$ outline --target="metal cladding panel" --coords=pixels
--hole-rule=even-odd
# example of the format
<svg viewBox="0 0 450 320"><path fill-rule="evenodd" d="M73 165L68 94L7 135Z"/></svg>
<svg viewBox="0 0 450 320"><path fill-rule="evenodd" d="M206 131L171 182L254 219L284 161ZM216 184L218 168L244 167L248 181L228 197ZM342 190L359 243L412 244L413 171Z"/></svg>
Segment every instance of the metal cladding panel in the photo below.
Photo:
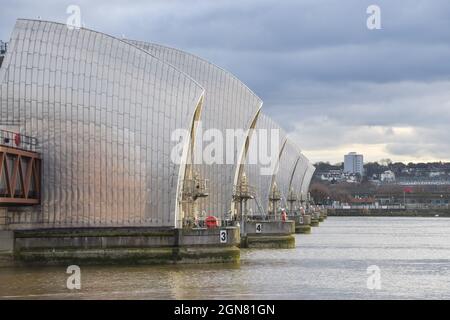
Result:
<svg viewBox="0 0 450 320"><path fill-rule="evenodd" d="M311 181L311 180L316 169L311 163L309 163L307 172L306 173L305 177L302 184L302 191L301 191L303 199L306 199L307 194L308 194Z"/></svg>
<svg viewBox="0 0 450 320"><path fill-rule="evenodd" d="M194 78L205 90L201 121L203 133L210 129L217 129L225 139L227 129L241 129L245 133L249 128L255 116L262 105L262 101L238 79L228 72L194 55L179 50L145 42L129 41L135 45L140 47L162 60L174 66ZM219 163L196 165L196 169L204 179L209 180L209 197L198 200L198 207L200 211L205 211L207 215L213 215L224 218L231 209L234 179L238 166L239 158L244 146L244 141L237 141L234 146L232 157L233 161L225 161L224 157L231 155L226 153L225 142L222 154L225 156L217 159ZM202 136L201 131L197 130L196 144L197 152L207 151L206 149L211 142L205 141L201 143Z"/></svg>
<svg viewBox="0 0 450 320"><path fill-rule="evenodd" d="M299 157L294 173L291 186L292 190L296 193L299 198L300 196L302 184L303 179L308 167L309 162L307 158L302 154L300 153Z"/></svg>
<svg viewBox="0 0 450 320"><path fill-rule="evenodd" d="M278 124L265 114L261 113L258 118L256 126L250 140L249 151L244 168L248 179L249 184L255 187L256 194L256 198L248 203L248 208L255 214L267 214L269 205L269 197L273 175L273 170L264 158L267 156L274 157L274 161L278 163L281 148L286 138L286 133ZM276 138L278 132L278 141L272 146L272 137Z"/></svg>
<svg viewBox="0 0 450 320"><path fill-rule="evenodd" d="M300 160L296 170L295 179L294 177L295 183L295 193L296 191L298 195L300 198L303 182L304 180L309 167L310 162L309 161L303 154L300 154Z"/></svg>
<svg viewBox="0 0 450 320"><path fill-rule="evenodd" d="M280 157L278 172L275 173L275 180L279 189L281 193L282 200L281 201L281 206L287 207L288 205L286 200L289 194L289 186L294 173L295 165L300 155L299 149L288 137Z"/></svg>
<svg viewBox="0 0 450 320"><path fill-rule="evenodd" d="M103 34L85 29L69 30L66 25L41 21L17 20L6 57L0 70L0 119L21 123L10 129L38 138L43 162L43 192L42 205L13 212L13 223L32 223L36 226L175 226L175 213L180 166L171 161L170 154L175 142L170 141L172 131L178 128L190 129L192 116L204 89L188 76L144 51L125 42Z"/></svg>

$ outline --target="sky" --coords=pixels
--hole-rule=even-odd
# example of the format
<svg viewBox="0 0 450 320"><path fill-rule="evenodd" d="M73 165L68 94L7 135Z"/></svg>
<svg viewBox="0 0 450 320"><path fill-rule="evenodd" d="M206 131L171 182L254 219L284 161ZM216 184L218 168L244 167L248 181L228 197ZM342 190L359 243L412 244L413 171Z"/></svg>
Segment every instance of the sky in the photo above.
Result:
<svg viewBox="0 0 450 320"><path fill-rule="evenodd" d="M0 0L0 39L8 40L16 18L29 18L65 22L69 16L66 11L69 5L78 5L81 10L81 19L85 27L120 37L160 43L185 50L200 56L228 70L244 82L264 101L263 110L285 128L311 161L342 162L344 154L353 151L363 153L366 162L389 158L395 162L450 161L450 23L450 0L379 1L375 0L285 0L281 1L253 0L226 1L174 0L119 1L114 0L78 1L44 0L36 1ZM366 11L369 5L377 5L380 9L381 29L369 30L366 22L370 15Z"/></svg>

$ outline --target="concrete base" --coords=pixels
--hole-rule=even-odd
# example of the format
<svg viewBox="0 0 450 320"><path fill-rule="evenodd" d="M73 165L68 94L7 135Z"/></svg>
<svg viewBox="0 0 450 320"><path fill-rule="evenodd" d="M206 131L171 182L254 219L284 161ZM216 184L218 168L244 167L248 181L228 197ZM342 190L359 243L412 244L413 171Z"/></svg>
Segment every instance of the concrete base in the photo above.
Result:
<svg viewBox="0 0 450 320"><path fill-rule="evenodd" d="M326 218L326 215L325 210L321 210L319 214L319 222L323 222Z"/></svg>
<svg viewBox="0 0 450 320"><path fill-rule="evenodd" d="M310 234L311 232L311 225L296 225L295 229L295 233L298 234Z"/></svg>
<svg viewBox="0 0 450 320"><path fill-rule="evenodd" d="M244 228L245 236L241 236L241 248L271 248L286 249L295 248L295 238L293 234L295 233L295 221L250 221L245 223Z"/></svg>
<svg viewBox="0 0 450 320"><path fill-rule="evenodd" d="M311 220L311 227L318 227L319 225L319 221L320 223L319 219L313 218Z"/></svg>
<svg viewBox="0 0 450 320"><path fill-rule="evenodd" d="M7 224L7 209L5 208L0 208L0 230L6 230Z"/></svg>
<svg viewBox="0 0 450 320"><path fill-rule="evenodd" d="M14 263L14 255L13 257L14 249L14 233L11 231L6 231L0 230L0 267L5 267L12 266Z"/></svg>
<svg viewBox="0 0 450 320"><path fill-rule="evenodd" d="M240 233L238 228L234 227L227 228L204 229L132 228L101 228L65 229L14 231L14 251L7 256L3 255L3 266L11 264L11 255L13 259L12 265L61 265L80 264L84 265L105 264L124 264L128 265L145 264L210 263L234 263L240 260L240 252L238 247L240 243ZM226 242L221 243L221 231L226 233ZM2 260L0 256L0 266Z"/></svg>
<svg viewBox="0 0 450 320"><path fill-rule="evenodd" d="M13 231L8 231L0 230L0 252L13 252L14 248L14 235Z"/></svg>
<svg viewBox="0 0 450 320"><path fill-rule="evenodd" d="M272 249L290 249L295 248L295 236L291 234L289 235L259 235L257 236L253 235L249 235L242 238L241 243L241 247L244 248Z"/></svg>
<svg viewBox="0 0 450 320"><path fill-rule="evenodd" d="M300 234L310 234L311 232L311 216L309 215L303 215L305 216L297 215L299 216L295 216L289 217L289 219L294 221L295 223L295 233Z"/></svg>
<svg viewBox="0 0 450 320"><path fill-rule="evenodd" d="M0 268L5 267L11 267L15 266L14 260L14 256L12 252L0 252Z"/></svg>
<svg viewBox="0 0 450 320"><path fill-rule="evenodd" d="M311 226L313 227L317 227L319 226L319 222L321 222L320 217L320 212L316 211L311 214Z"/></svg>
<svg viewBox="0 0 450 320"><path fill-rule="evenodd" d="M104 249L77 249L39 250L21 251L14 255L14 265L39 266L69 265L73 264L80 265L142 265L165 264L190 264L213 263L235 263L239 262L240 256L240 252L239 248L235 246L225 247L188 247L154 248L126 248Z"/></svg>

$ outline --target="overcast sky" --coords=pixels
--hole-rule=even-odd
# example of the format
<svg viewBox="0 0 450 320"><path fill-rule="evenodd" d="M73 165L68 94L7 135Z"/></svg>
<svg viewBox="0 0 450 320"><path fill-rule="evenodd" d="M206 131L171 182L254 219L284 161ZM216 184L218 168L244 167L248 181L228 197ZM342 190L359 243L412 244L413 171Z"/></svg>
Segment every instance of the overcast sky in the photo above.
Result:
<svg viewBox="0 0 450 320"><path fill-rule="evenodd" d="M85 27L121 37L161 43L195 53L229 70L242 80L264 100L264 110L289 131L311 161L341 162L345 153L352 151L363 153L367 162L388 158L397 161L413 161L450 160L450 0L375 1L357 0L315 0L279 1L250 0L220 1L169 0L121 1L107 0L85 1L36 1L2 0L0 7L0 39L8 40L16 18L37 18L65 22L68 16L65 9L72 4L79 5ZM366 25L367 16L366 9L371 3L381 7L381 30L369 30Z"/></svg>

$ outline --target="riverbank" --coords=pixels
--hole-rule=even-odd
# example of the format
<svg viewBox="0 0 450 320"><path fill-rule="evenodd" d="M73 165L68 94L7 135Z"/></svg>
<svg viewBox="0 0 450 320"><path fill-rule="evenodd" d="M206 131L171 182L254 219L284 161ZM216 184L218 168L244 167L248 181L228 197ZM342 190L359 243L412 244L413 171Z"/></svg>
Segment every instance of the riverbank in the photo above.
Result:
<svg viewBox="0 0 450 320"><path fill-rule="evenodd" d="M450 209L390 209L328 209L328 216L343 217L345 216L350 217L355 217L359 216L368 217L450 217Z"/></svg>

